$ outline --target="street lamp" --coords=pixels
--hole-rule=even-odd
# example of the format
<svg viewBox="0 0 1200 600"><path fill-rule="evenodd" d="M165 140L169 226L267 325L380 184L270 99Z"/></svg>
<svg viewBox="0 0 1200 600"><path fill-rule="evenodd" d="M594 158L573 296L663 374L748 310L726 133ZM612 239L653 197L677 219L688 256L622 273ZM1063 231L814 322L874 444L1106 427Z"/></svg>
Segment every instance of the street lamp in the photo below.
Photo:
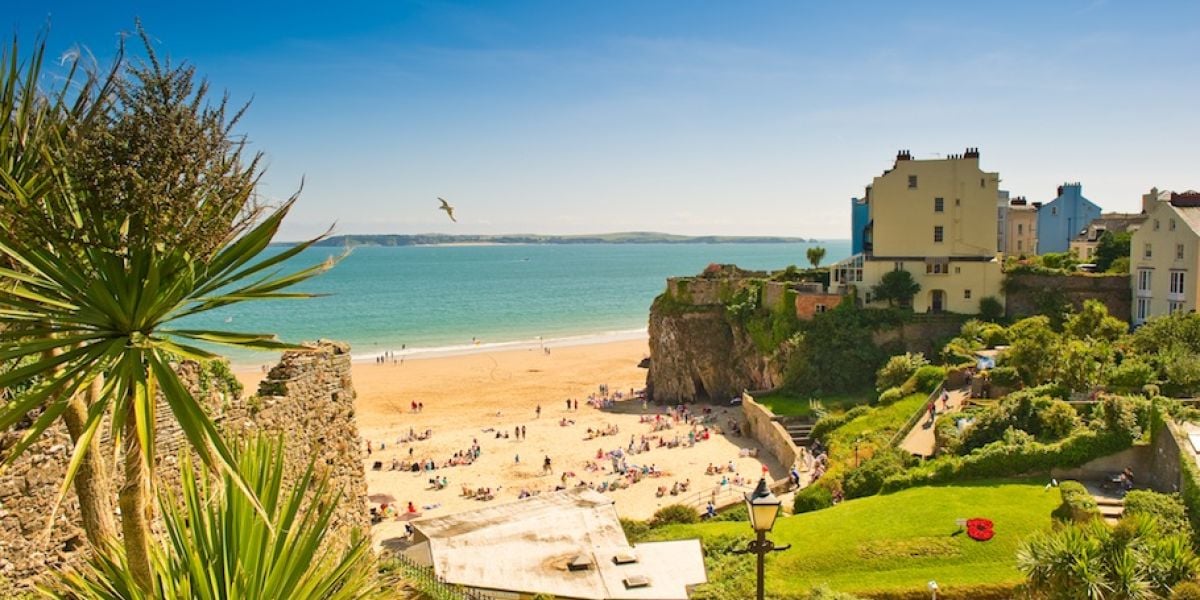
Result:
<svg viewBox="0 0 1200 600"><path fill-rule="evenodd" d="M764 574L765 554L774 551L782 551L790 548L790 544L779 547L775 547L773 543L766 539L766 533L772 530L773 526L780 511L781 503L771 492L764 476L759 482L754 491L746 494L745 499L751 526L757 535L756 540L751 542L746 549L736 553L753 553L757 555L757 600L764 600Z"/></svg>

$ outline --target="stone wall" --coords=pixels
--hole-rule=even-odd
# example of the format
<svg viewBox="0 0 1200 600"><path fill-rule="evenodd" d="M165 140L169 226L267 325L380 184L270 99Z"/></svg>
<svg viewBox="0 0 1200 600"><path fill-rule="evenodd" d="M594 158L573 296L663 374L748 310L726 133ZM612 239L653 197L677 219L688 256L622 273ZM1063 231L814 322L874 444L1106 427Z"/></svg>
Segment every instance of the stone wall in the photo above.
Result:
<svg viewBox="0 0 1200 600"><path fill-rule="evenodd" d="M257 396L232 398L215 391L205 400L227 441L257 431L281 436L285 443L285 456L289 480L304 470L312 459L319 475L329 474L332 489L340 489L344 497L333 518L333 527L342 535L354 526L366 532L370 526L365 512L367 487L363 470L362 446L354 418L353 402L355 395L350 376L350 352L346 344L322 342L311 352L287 352L264 380ZM79 506L72 489L48 530L48 509L53 505L66 470L71 443L64 426L53 427L0 477L0 577L25 588L41 575L80 563L86 557L87 539L79 524ZM178 455L187 442L164 404L158 409L157 471L159 486L179 487ZM197 391L197 365L185 364L180 367L182 377ZM19 431L0 435L0 447L7 447L20 435ZM114 494L120 481L114 481ZM111 456L111 446L104 453Z"/></svg>
<svg viewBox="0 0 1200 600"><path fill-rule="evenodd" d="M895 345L895 352L921 352L932 358L940 343L956 336L960 333L962 326L971 316L952 314L914 314L911 319L898 326L877 330L871 337L876 346Z"/></svg>
<svg viewBox="0 0 1200 600"><path fill-rule="evenodd" d="M1127 321L1131 319L1132 288L1130 276L1126 274L1079 274L1065 275L1007 274L1006 279L1006 315L1011 318L1018 318L1041 313L1044 305L1061 301L1067 302L1078 310L1086 300L1093 299L1101 301L1112 316Z"/></svg>
<svg viewBox="0 0 1200 600"><path fill-rule="evenodd" d="M1153 458L1153 451L1149 445L1140 444L1112 454L1094 459L1078 467L1066 469L1060 468L1051 469L1051 476L1059 480L1101 481L1113 474L1122 472L1126 467L1133 470L1136 481L1141 483L1139 475L1144 476L1150 472Z"/></svg>
<svg viewBox="0 0 1200 600"><path fill-rule="evenodd" d="M744 392L742 396L743 430L775 457L784 468L788 468L796 462L799 452L783 425L774 420L775 416L768 408L756 402L750 394Z"/></svg>

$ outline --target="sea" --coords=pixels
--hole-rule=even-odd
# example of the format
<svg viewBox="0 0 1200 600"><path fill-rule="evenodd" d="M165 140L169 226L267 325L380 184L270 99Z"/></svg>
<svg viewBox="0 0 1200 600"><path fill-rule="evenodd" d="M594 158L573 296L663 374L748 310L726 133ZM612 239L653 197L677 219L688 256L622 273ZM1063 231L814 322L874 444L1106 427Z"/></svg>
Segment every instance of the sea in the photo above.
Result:
<svg viewBox="0 0 1200 600"><path fill-rule="evenodd" d="M321 263L332 257L341 260L329 271L294 288L319 295L313 298L246 302L189 318L187 326L230 331L277 334L283 341L298 342L322 338L349 342L355 360L370 360L390 351L397 356L447 355L528 346L550 346L645 338L651 301L664 290L666 277L699 274L709 263L733 263L745 269L776 270L792 265L807 266L806 250L815 244L826 248L825 265L849 256L850 240L830 240L810 243L642 244L609 244L359 247L349 250L331 247L311 247L285 263L285 270ZM268 364L278 355L224 347L216 349L240 367ZM273 246L267 253L283 251Z"/></svg>

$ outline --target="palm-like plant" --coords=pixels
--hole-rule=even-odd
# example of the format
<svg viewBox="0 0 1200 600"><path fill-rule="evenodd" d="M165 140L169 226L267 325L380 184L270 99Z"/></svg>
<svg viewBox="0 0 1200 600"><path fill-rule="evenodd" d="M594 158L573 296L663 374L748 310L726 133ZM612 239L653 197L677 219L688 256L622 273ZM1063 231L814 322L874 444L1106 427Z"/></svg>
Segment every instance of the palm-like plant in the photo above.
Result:
<svg viewBox="0 0 1200 600"><path fill-rule="evenodd" d="M326 479L315 480L311 464L287 493L281 490L285 465L281 442L258 439L235 451L238 473L259 500L268 520L260 519L253 501L236 489L234 480L226 473L223 486L213 486L207 477L197 477L186 455L182 461L182 495L159 494L168 539L152 547L154 589L145 591L132 579L124 553L117 547L111 552L97 554L83 570L62 575L57 586L44 590L50 597L64 600L84 597L99 600L212 600L230 598L285 598L299 600L358 600L376 595L368 538L355 536L345 548L328 546L327 533L341 493L328 488Z"/></svg>

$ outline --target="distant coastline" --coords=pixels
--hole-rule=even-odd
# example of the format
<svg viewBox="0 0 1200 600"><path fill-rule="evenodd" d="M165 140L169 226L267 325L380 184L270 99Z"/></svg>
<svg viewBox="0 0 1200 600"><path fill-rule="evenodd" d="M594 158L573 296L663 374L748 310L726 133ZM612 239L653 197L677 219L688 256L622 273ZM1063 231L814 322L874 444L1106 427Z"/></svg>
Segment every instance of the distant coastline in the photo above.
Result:
<svg viewBox="0 0 1200 600"><path fill-rule="evenodd" d="M760 244L815 243L819 240L797 237L763 236L687 236L653 232L621 232L617 233L569 235L513 234L484 235L480 234L465 234L461 235L432 233L417 234L338 235L319 241L316 246L378 246L387 247L410 246L444 246L542 244L710 244L747 243ZM296 242L279 242L274 245L292 245Z"/></svg>

